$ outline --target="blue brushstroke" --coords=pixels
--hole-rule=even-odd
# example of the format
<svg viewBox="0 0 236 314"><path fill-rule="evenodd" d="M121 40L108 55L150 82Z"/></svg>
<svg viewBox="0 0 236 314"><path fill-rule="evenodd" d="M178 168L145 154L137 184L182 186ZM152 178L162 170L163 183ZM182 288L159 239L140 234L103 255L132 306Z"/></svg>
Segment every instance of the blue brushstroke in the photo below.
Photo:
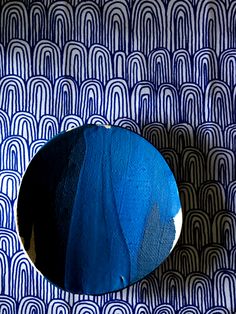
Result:
<svg viewBox="0 0 236 314"><path fill-rule="evenodd" d="M178 213L180 206L177 189L173 176L165 161L152 145L148 143L142 138L128 131L118 128L95 127L84 128L85 152L84 159L79 178L72 213L66 255L65 280L65 288L71 291L93 294L98 294L123 288L128 284L137 281L157 267L168 254L172 246L175 235L173 217ZM163 240L158 248L157 245L162 235Z"/></svg>
<svg viewBox="0 0 236 314"><path fill-rule="evenodd" d="M86 148L84 161L78 183L72 215L68 242L66 259L65 288L71 291L96 294L105 291L120 289L128 284L130 280L130 263L129 252L121 228L116 209L114 206L114 200L111 182L111 174L109 170L111 166L110 151L111 133L104 137L104 128L89 128L84 130L84 135Z"/></svg>

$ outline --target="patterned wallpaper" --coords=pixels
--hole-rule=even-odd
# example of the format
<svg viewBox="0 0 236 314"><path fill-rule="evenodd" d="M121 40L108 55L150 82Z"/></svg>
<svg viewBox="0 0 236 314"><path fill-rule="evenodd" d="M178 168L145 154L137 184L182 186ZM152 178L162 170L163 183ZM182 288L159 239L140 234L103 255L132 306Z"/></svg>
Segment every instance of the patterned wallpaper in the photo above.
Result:
<svg viewBox="0 0 236 314"><path fill-rule="evenodd" d="M128 0L60 1L42 0L38 1L0 1L0 228L0 314L7 314L132 314L231 314L236 312L236 173L235 169L236 129L236 0ZM158 269L142 281L119 292L98 296L74 295L59 289L46 280L32 265L20 244L16 229L14 214L21 179L29 162L42 145L59 132L84 124L93 123L111 124L130 129L142 135L160 150L173 171L178 182L184 217L183 229L180 240L171 255Z"/></svg>

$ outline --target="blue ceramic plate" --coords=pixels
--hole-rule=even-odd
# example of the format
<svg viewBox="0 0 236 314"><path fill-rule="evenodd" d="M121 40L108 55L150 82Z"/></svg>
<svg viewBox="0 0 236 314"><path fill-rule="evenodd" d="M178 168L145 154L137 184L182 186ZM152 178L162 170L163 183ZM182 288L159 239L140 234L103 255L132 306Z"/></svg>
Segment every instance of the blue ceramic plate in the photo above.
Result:
<svg viewBox="0 0 236 314"><path fill-rule="evenodd" d="M22 183L18 200L18 220L19 232L24 241L26 250L30 249L30 241L33 228L36 257L35 264L38 270L51 281L62 288L75 293L94 294L100 294L121 289L141 279L158 267L169 254L179 236L182 220L178 191L174 177L166 162L158 151L147 141L133 132L117 127L108 127L87 125L61 134L51 140L36 154L25 173Z"/></svg>

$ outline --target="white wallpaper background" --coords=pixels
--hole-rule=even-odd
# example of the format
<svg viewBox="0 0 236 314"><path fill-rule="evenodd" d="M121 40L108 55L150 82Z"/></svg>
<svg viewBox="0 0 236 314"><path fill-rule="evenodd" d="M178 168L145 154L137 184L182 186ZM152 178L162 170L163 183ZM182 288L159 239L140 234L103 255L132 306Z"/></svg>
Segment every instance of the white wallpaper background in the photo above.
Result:
<svg viewBox="0 0 236 314"><path fill-rule="evenodd" d="M42 314L175 314L231 314L236 312L236 205L236 178L235 163L236 141L236 1L232 0L162 0L129 0L59 1L43 0L39 1L0 1L0 229L0 314ZM74 295L61 290L51 284L36 271L23 251L17 236L13 210L17 197L22 176L29 162L41 146L58 133L86 123L98 123L119 125L141 134L160 150L172 169L178 182L184 216L183 230L177 246L167 260L152 274L138 283L120 292L99 296Z"/></svg>

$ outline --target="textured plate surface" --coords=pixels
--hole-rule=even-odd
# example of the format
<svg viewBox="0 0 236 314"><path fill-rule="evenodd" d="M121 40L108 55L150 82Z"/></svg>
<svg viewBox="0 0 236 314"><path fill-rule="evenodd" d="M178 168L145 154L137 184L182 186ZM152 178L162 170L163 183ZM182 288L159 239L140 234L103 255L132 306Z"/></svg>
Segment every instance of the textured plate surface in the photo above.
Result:
<svg viewBox="0 0 236 314"><path fill-rule="evenodd" d="M75 293L98 294L121 289L143 278L157 267L169 254L179 236L182 220L178 190L172 173L161 154L148 142L137 134L118 127L107 127L90 125L75 129L59 135L47 143L36 155L30 164L23 179L18 200L18 217L19 231L24 240L25 249L29 249L32 229L34 226L34 236L36 256L35 265L50 281L67 290Z"/></svg>

